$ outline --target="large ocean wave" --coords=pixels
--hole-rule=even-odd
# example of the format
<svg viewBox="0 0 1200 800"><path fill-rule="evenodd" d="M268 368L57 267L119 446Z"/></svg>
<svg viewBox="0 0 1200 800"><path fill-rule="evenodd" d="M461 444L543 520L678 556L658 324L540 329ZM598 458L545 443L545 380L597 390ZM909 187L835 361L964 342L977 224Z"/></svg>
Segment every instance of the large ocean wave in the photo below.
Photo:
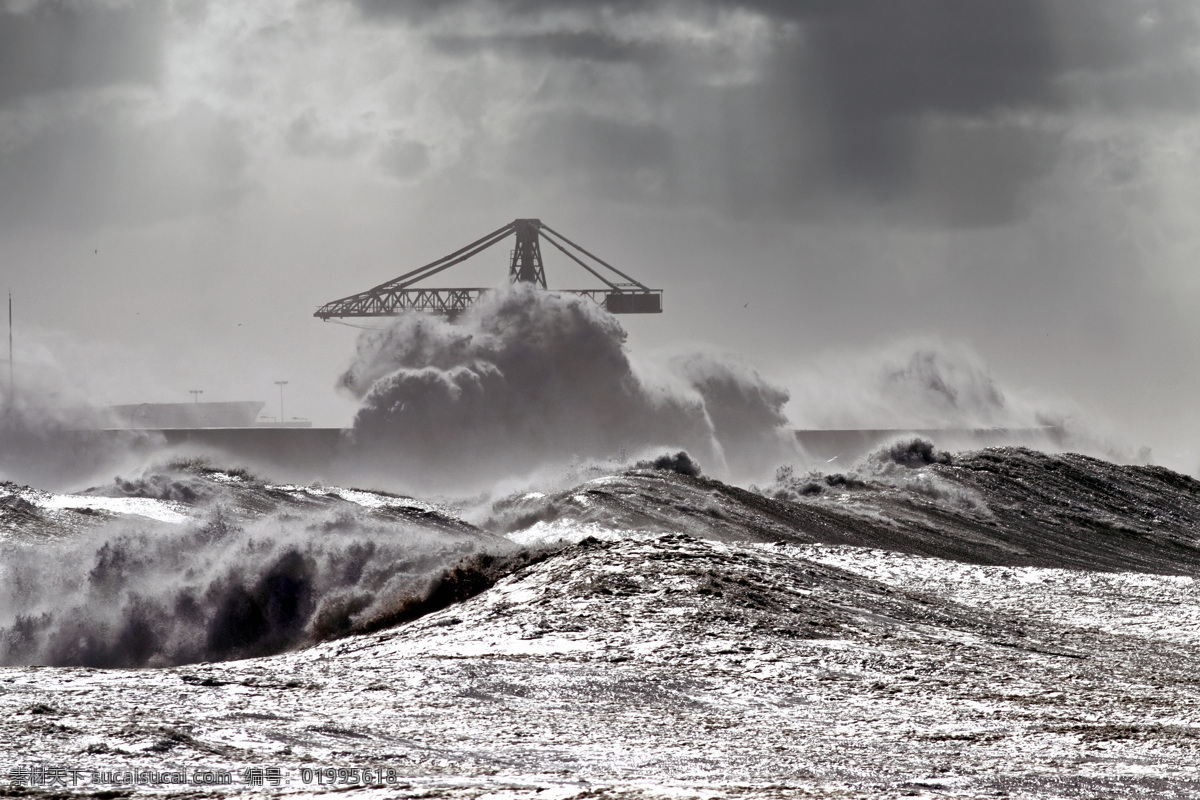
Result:
<svg viewBox="0 0 1200 800"><path fill-rule="evenodd" d="M892 442L845 471L778 472L773 482L747 490L705 476L693 458L680 452L633 465L593 464L579 471L577 486L520 493L452 510L409 498L331 487L277 486L236 471L184 464L120 480L75 498L72 517L53 516L51 503L10 484L0 494L0 524L12 533L0 548L0 663L130 667L242 658L297 648L325 639L395 625L481 592L509 572L586 537L619 538L670 533L734 542L778 542L853 545L986 564L1200 575L1200 482L1162 468L1123 466L1077 454L1050 455L1017 447L948 454L921 438ZM176 524L149 521L142 506L114 518L114 503L121 499L166 503L183 513Z"/></svg>
<svg viewBox="0 0 1200 800"><path fill-rule="evenodd" d="M243 473L184 465L96 489L98 508L113 508L112 497L165 500L189 513L183 524L164 524L134 514L37 537L21 537L21 525L31 533L40 523L37 505L12 495L0 499L0 515L19 521L17 536L0 546L0 663L125 667L178 664L266 655L330 638L390 626L475 594L529 557L511 544L418 503L385 497L372 507L346 501L335 491L270 487ZM89 516L105 516L83 505Z"/></svg>

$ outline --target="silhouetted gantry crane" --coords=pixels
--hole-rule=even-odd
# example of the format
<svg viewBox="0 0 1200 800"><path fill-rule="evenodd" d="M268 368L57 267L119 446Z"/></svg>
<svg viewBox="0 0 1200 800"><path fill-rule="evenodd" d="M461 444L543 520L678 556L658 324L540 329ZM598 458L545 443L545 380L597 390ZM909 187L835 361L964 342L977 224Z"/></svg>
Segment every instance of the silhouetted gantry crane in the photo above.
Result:
<svg viewBox="0 0 1200 800"><path fill-rule="evenodd" d="M489 290L485 288L425 288L412 285L465 261L515 233L516 240L511 255L509 274L510 282L531 283L547 289L540 242L544 239L605 284L607 288L554 290L559 293L581 295L601 304L611 313L660 313L662 309L662 290L651 289L581 247L537 219L517 219L467 246L438 260L363 292L326 303L313 315L326 321L331 318L391 316L410 310L455 316L465 310ZM601 267L623 280L609 279L600 271Z"/></svg>

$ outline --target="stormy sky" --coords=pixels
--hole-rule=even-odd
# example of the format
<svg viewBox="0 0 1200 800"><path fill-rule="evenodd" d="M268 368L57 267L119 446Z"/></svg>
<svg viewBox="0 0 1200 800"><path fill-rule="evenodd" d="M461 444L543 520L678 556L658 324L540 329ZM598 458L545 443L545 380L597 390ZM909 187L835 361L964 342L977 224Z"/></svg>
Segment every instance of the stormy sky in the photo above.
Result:
<svg viewBox="0 0 1200 800"><path fill-rule="evenodd" d="M15 298L20 370L50 363L96 403L189 400L188 389L204 389L204 399L277 399L274 380L289 380L287 415L344 425L354 404L332 390L359 331L311 318L320 303L364 289L439 257L517 217L536 216L665 294L665 314L624 319L634 351L703 346L741 354L800 398L812 399L813 364L862 360L905 342L970 352L1010 393L1067 400L1176 467L1200 471L1200 247L1200 8L1188 0L695 0L689 2L288 0L4 0L0 9L0 269ZM452 286L503 282L504 252L445 275ZM546 266L551 286L590 286L587 276L550 252ZM791 409L797 426L823 422L812 404Z"/></svg>

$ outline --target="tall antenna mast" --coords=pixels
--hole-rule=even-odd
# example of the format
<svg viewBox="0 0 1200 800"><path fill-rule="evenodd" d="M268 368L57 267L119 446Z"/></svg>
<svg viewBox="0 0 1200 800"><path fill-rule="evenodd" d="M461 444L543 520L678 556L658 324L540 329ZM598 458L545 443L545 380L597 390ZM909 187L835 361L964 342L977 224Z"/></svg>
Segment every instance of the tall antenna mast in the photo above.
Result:
<svg viewBox="0 0 1200 800"><path fill-rule="evenodd" d="M14 371L13 348L13 323L12 300L12 294L10 288L8 295L9 348L9 402L10 408L15 408L15 392Z"/></svg>

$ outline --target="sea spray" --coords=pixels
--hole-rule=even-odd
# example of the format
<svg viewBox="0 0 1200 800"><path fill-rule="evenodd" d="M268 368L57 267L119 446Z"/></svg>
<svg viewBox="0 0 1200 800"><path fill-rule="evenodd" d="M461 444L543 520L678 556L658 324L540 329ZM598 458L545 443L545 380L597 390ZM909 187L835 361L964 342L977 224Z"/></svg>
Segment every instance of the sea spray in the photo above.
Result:
<svg viewBox="0 0 1200 800"><path fill-rule="evenodd" d="M806 366L793 373L789 382L792 398L787 410L800 429L920 431L927 436L937 432L937 445L959 449L1001 444L1030 444L1041 449L1082 452L1118 462L1145 463L1152 458L1148 448L1136 446L1111 425L1068 397L1050 396L1008 384L980 354L965 344L945 342L933 336L901 339L877 347L831 350L810 359ZM970 434L979 430L989 431L985 441Z"/></svg>
<svg viewBox="0 0 1200 800"><path fill-rule="evenodd" d="M412 488L462 492L577 460L611 458L621 451L642 452L652 448L685 448L720 477L753 478L798 455L783 409L789 394L765 381L753 369L734 360L703 354L678 357L654 366L632 362L626 349L626 333L614 317L592 302L519 285L492 293L454 322L415 315L400 316L387 328L362 335L355 360L339 383L363 402L354 420L355 458L369 474Z"/></svg>

